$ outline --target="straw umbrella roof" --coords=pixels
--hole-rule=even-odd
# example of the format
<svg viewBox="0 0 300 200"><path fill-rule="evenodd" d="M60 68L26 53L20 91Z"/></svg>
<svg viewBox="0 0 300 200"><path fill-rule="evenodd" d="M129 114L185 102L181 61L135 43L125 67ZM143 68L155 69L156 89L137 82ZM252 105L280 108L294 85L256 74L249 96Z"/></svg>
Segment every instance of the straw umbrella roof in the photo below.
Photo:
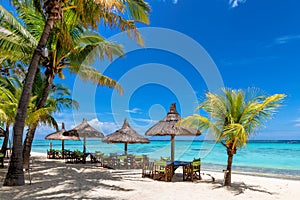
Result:
<svg viewBox="0 0 300 200"><path fill-rule="evenodd" d="M86 119L83 119L83 122L79 125L72 129L66 132L65 134L70 134L75 133L73 134L78 134L79 137L92 138L102 138L104 137L103 133L97 130L90 125L88 124Z"/></svg>
<svg viewBox="0 0 300 200"><path fill-rule="evenodd" d="M86 156L85 158L86 150L86 138L102 138L104 137L103 133L99 131L94 128L89 124L88 124L86 119L83 119L83 122L74 128L64 133L65 134L78 134L79 137L83 137L84 139L83 148L83 152L85 156L84 157L83 161L85 164Z"/></svg>
<svg viewBox="0 0 300 200"><path fill-rule="evenodd" d="M197 130L198 129L184 127L182 126L178 126L176 125L178 121L180 121L181 118L176 109L176 104L174 103L170 105L170 109L165 118L164 118L150 128L146 131L145 135L150 136L197 136L202 134Z"/></svg>
<svg viewBox="0 0 300 200"><path fill-rule="evenodd" d="M149 140L136 132L135 130L131 128L127 120L125 118L122 128L106 136L102 139L103 142L110 143L149 143Z"/></svg>
<svg viewBox="0 0 300 200"><path fill-rule="evenodd" d="M62 129L60 129L60 130L50 134L45 137L46 140L80 140L80 137L79 139L78 134L65 134L66 130L65 131L64 123L62 123Z"/></svg>
<svg viewBox="0 0 300 200"><path fill-rule="evenodd" d="M61 129L58 131L50 134L45 137L46 140L61 140L62 142L62 156L64 159L64 140L80 140L80 139L76 133L74 134L75 133L66 134L66 129L65 131L64 123L62 123L62 129ZM51 143L50 148L52 148L52 144Z"/></svg>
<svg viewBox="0 0 300 200"><path fill-rule="evenodd" d="M177 125L181 118L176 109L176 104L172 103L166 117L161 120L146 131L145 135L148 136L167 136L167 135L171 136L171 160L173 163L174 159L175 151L174 145L175 147L175 136L197 136L202 134L197 130L197 129L180 126Z"/></svg>
<svg viewBox="0 0 300 200"><path fill-rule="evenodd" d="M125 118L122 128L106 136L102 139L102 142L111 143L123 143L125 144L124 147L125 154L127 154L127 144L130 143L149 143L149 140L136 132L135 130L131 128L127 120Z"/></svg>

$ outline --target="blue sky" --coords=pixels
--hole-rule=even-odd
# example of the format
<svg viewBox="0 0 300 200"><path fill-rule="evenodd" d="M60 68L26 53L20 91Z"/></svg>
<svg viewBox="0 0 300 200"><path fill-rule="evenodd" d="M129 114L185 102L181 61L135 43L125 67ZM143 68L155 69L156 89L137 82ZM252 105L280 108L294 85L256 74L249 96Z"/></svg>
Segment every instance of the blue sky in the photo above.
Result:
<svg viewBox="0 0 300 200"><path fill-rule="evenodd" d="M63 83L69 86L73 91L73 97L80 102L81 108L77 111L67 111L56 116L58 122L65 122L68 129L80 123L84 116L92 125L107 134L113 131L122 125L122 119L127 118L133 127L141 134L157 121L165 116L171 103L176 102L179 113L184 117L193 114L198 100L202 98L207 90L212 90L221 85L237 89L251 87L257 87L269 94L282 93L287 94L287 98L272 120L251 139L300 139L300 83L299 79L300 71L300 2L296 0L206 0L149 0L152 9L149 26L139 24L139 27L155 27L151 29L141 29L145 40L145 47L138 47L132 39L125 39L115 31L111 31L107 28L99 27L99 32L110 40L123 44L126 52L125 58L116 58L111 64L107 61L95 63L95 67L100 70L106 75L120 81L125 92L121 97L110 89L94 86L88 83L84 84L74 76L68 76L67 80L54 79L56 83ZM37 138L42 138L53 130L42 126L38 131ZM206 139L204 135L199 139ZM194 65L199 61L199 66Z"/></svg>

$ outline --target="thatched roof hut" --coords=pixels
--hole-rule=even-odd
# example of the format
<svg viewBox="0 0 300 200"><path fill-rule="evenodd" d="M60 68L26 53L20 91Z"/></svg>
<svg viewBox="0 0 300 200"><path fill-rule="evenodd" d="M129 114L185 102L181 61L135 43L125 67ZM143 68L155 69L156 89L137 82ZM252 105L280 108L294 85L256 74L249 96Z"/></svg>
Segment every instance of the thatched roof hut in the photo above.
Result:
<svg viewBox="0 0 300 200"><path fill-rule="evenodd" d="M70 134L74 133L79 135L79 137L92 138L102 138L104 137L103 133L99 131L94 128L89 124L88 124L86 119L83 119L83 122L74 128L68 131L67 132L66 134L70 133Z"/></svg>
<svg viewBox="0 0 300 200"><path fill-rule="evenodd" d="M174 144L175 136L197 136L202 134L196 129L179 126L177 126L177 124L181 118L176 109L176 104L172 103L168 112L165 118L164 118L147 130L145 134L147 136L171 136L171 160L174 161L174 153L175 155Z"/></svg>
<svg viewBox="0 0 300 200"><path fill-rule="evenodd" d="M50 134L45 137L46 140L61 140L62 142L62 152L64 152L64 140L80 140L79 135L75 133L76 134L72 133L67 133L66 135L66 132L65 127L63 122L62 124L62 128L60 130ZM62 154L63 156L64 158L64 154Z"/></svg>
<svg viewBox="0 0 300 200"><path fill-rule="evenodd" d="M122 128L106 136L102 139L103 142L110 143L124 143L124 153L127 154L127 144L130 143L149 143L149 140L136 132L135 130L131 128L127 120L125 118Z"/></svg>
<svg viewBox="0 0 300 200"><path fill-rule="evenodd" d="M78 134L79 137L83 137L84 139L84 145L83 152L86 153L86 138L102 138L104 137L103 133L97 130L90 125L88 124L86 119L83 119L83 122L74 128L70 130L65 132L64 134Z"/></svg>

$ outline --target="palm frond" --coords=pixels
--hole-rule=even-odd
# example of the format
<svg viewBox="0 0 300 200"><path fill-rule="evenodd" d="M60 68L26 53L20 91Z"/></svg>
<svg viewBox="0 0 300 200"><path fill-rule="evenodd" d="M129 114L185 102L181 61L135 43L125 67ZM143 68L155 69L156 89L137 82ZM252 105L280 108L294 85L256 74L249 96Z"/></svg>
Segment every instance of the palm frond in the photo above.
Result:
<svg viewBox="0 0 300 200"><path fill-rule="evenodd" d="M255 126L263 124L266 121L271 118L274 113L276 107L280 106L280 102L287 96L283 94L276 94L271 96L264 98L266 99L262 102L254 103L249 106L251 109L248 110L249 116L248 114L247 118L243 124L244 124L244 126L252 130L253 130Z"/></svg>
<svg viewBox="0 0 300 200"><path fill-rule="evenodd" d="M55 109L51 107L46 107L48 108L41 108L37 110L32 110L29 112L28 113L26 119L25 124L29 125L30 124L36 123L40 120L44 119L44 118L49 116L49 115L55 111Z"/></svg>
<svg viewBox="0 0 300 200"><path fill-rule="evenodd" d="M98 71L90 66L83 65L79 67L77 66L68 67L71 73L76 73L83 81L87 81L88 80L92 82L101 86L105 86L107 87L117 89L115 90L121 94L123 93L123 88L114 80L108 77L103 75Z"/></svg>
<svg viewBox="0 0 300 200"><path fill-rule="evenodd" d="M2 6L0 4L0 11L1 25L5 28L6 28L10 27L7 29L13 33L19 33L26 39L28 43L32 44L36 44L35 46L37 45L37 41L36 40L24 26L9 12ZM3 26L5 24L8 26Z"/></svg>
<svg viewBox="0 0 300 200"><path fill-rule="evenodd" d="M221 138L225 138L226 142L232 144L231 146L233 149L237 147L245 146L248 138L248 135L243 125L242 124L234 123L232 124L230 124L224 127L224 130L221 135Z"/></svg>
<svg viewBox="0 0 300 200"><path fill-rule="evenodd" d="M208 118L195 114L193 116L189 116L180 120L177 125L184 126L192 128L195 128L201 131L205 131L206 129L210 128L211 124L210 120Z"/></svg>
<svg viewBox="0 0 300 200"><path fill-rule="evenodd" d="M105 56L110 60L112 60L114 55L115 56L122 56L123 54L123 50L121 46L105 41L97 43L84 46L78 46L70 55L71 66L72 65L79 65L83 63L86 64L90 64L94 63L96 58L98 58L101 60L103 60Z"/></svg>
<svg viewBox="0 0 300 200"><path fill-rule="evenodd" d="M149 15L150 9L149 4L143 0L123 0L123 2L125 2L127 6L128 11L125 13L129 13L131 18L136 21L142 22L143 23L148 24L150 23L149 19Z"/></svg>
<svg viewBox="0 0 300 200"><path fill-rule="evenodd" d="M44 117L40 119L39 123L43 125L44 125L55 128L57 132L59 129L57 122L53 116L49 115L45 115Z"/></svg>

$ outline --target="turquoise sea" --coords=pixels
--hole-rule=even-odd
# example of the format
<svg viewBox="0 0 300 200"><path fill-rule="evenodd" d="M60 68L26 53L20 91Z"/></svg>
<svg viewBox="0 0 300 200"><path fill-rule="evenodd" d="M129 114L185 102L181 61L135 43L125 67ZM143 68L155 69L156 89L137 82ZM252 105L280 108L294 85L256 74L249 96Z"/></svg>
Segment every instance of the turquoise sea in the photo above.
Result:
<svg viewBox="0 0 300 200"><path fill-rule="evenodd" d="M233 170L237 172L248 173L260 173L279 176L291 177L300 180L300 141L249 141L246 146L238 151L233 160ZM226 168L227 162L227 156L225 148L220 143L216 143L212 141L175 141L175 160L189 161L195 158L200 157L202 161L202 169L221 171ZM166 157L170 156L170 141L160 141L152 141L148 144L128 144L128 153L137 154L145 154L149 155L151 160L159 159L161 156ZM110 144L102 143L100 139L95 140L87 140L87 151L90 152L100 151L107 154L112 153L122 154L124 150L124 144ZM32 150L34 152L38 152L45 153L45 155L51 141L54 149L61 149L61 141L38 140L34 140ZM83 150L83 141L65 141L65 149L74 150L76 149Z"/></svg>

